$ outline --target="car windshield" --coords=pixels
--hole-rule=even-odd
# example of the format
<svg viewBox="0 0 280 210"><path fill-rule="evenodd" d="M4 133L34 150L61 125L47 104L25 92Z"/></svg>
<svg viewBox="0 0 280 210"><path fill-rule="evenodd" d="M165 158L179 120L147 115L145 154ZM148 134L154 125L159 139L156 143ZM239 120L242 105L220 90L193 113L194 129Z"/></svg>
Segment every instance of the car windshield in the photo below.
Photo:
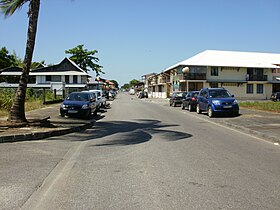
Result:
<svg viewBox="0 0 280 210"><path fill-rule="evenodd" d="M183 92L179 92L181 93L175 93L175 95L173 96L178 97L183 97Z"/></svg>
<svg viewBox="0 0 280 210"><path fill-rule="evenodd" d="M193 92L192 94L191 92L191 97L197 97L197 96L199 92Z"/></svg>
<svg viewBox="0 0 280 210"><path fill-rule="evenodd" d="M89 94L85 93L71 93L67 98L66 100L73 101L89 101Z"/></svg>
<svg viewBox="0 0 280 210"><path fill-rule="evenodd" d="M227 90L209 90L209 96L212 98L226 98L231 97L231 96Z"/></svg>

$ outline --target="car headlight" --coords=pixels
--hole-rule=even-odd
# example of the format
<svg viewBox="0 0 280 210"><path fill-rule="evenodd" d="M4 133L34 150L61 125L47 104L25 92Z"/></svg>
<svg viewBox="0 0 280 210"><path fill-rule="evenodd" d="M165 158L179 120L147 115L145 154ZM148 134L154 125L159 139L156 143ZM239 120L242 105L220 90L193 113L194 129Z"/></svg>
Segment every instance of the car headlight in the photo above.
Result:
<svg viewBox="0 0 280 210"><path fill-rule="evenodd" d="M215 105L220 105L221 104L219 100L212 100L212 103Z"/></svg>
<svg viewBox="0 0 280 210"><path fill-rule="evenodd" d="M61 108L65 108L66 107L65 104L61 104Z"/></svg>
<svg viewBox="0 0 280 210"><path fill-rule="evenodd" d="M89 107L89 105L88 104L84 104L82 107L82 109L88 109Z"/></svg>
<svg viewBox="0 0 280 210"><path fill-rule="evenodd" d="M237 100L234 100L233 103L234 105L238 104Z"/></svg>

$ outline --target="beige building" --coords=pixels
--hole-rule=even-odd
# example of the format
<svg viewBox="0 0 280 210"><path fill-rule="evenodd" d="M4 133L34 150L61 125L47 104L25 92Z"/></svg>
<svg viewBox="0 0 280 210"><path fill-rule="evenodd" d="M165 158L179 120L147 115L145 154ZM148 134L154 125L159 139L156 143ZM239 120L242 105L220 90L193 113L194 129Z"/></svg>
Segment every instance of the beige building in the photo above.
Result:
<svg viewBox="0 0 280 210"><path fill-rule="evenodd" d="M239 99L269 99L272 93L273 92L280 91L280 54L230 51L207 50L179 63L167 68L163 72L152 77L149 85L152 89L152 96L157 97L168 97L172 91L188 91L199 90L204 87L224 87L227 89Z"/></svg>

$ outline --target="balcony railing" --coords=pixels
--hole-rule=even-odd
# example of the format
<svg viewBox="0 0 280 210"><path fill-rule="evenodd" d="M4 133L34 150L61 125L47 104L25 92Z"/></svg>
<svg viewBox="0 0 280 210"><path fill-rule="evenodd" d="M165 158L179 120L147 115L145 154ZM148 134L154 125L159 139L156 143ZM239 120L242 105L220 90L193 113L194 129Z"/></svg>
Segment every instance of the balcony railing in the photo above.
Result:
<svg viewBox="0 0 280 210"><path fill-rule="evenodd" d="M189 73L183 77L185 78L183 79L188 80L206 80L206 73Z"/></svg>
<svg viewBox="0 0 280 210"><path fill-rule="evenodd" d="M170 82L170 78L161 78L163 79L159 79L159 83L166 83Z"/></svg>
<svg viewBox="0 0 280 210"><path fill-rule="evenodd" d="M266 75L253 75L249 74L246 76L246 80L249 81L268 81L268 76Z"/></svg>
<svg viewBox="0 0 280 210"><path fill-rule="evenodd" d="M184 80L184 75L182 74L178 74L177 76L178 80Z"/></svg>

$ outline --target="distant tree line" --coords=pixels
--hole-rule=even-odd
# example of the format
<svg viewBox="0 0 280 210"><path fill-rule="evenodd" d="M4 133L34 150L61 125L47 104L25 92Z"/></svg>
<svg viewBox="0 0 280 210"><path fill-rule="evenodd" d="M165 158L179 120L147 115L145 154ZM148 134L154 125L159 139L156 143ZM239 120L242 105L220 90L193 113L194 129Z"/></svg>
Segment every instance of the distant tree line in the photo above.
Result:
<svg viewBox="0 0 280 210"><path fill-rule="evenodd" d="M121 85L121 88L127 90L131 88L140 83L140 81L135 79L132 79L129 83L125 83L122 87Z"/></svg>

